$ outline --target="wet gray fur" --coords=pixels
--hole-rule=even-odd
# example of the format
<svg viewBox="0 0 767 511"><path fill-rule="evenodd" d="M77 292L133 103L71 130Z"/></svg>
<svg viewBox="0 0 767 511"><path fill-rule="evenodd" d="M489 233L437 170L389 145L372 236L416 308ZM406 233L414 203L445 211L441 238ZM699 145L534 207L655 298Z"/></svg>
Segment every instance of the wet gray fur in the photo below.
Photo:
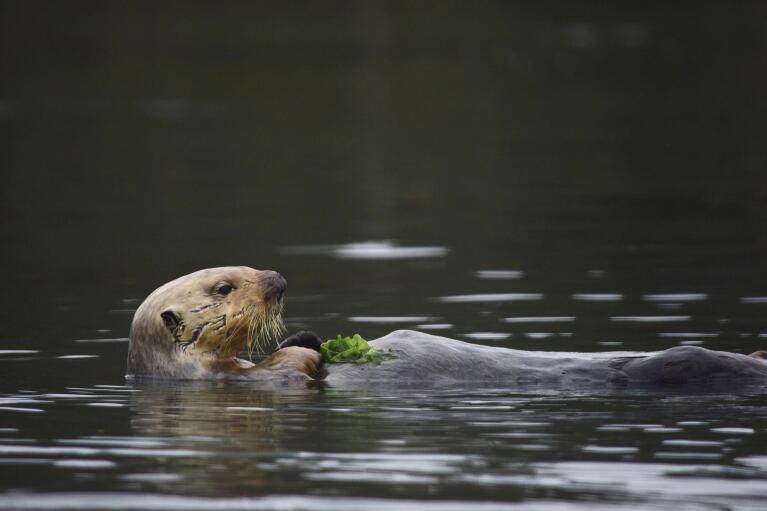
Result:
<svg viewBox="0 0 767 511"><path fill-rule="evenodd" d="M407 386L416 382L446 385L462 382L486 382L507 386L534 384L556 385L595 384L627 385L634 384L678 384L697 382L767 382L767 362L740 354L710 350L692 346L681 346L658 352L606 352L594 353L538 352L483 346L409 330L399 330L370 342L373 347L383 350L393 349L399 357L376 364L327 364L326 382L333 387L359 387L360 383L369 382L387 386Z"/></svg>

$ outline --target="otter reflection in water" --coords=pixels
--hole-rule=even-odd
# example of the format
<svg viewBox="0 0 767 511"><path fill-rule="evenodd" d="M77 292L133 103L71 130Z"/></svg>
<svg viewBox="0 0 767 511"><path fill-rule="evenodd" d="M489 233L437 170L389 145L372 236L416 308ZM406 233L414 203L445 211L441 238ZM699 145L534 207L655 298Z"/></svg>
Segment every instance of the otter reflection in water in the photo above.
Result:
<svg viewBox="0 0 767 511"><path fill-rule="evenodd" d="M332 364L322 367L318 351L319 339L313 334L304 332L287 339L259 365L237 358L237 354L248 348L262 349L284 331L281 314L286 282L279 273L243 267L223 267L198 271L165 284L149 295L136 312L131 329L127 369L128 377L150 377L176 379L216 379L255 380L264 385L303 385L321 380L334 387L359 386L367 382L383 385L438 385L459 382L493 382L497 385L546 384L564 385L579 384L632 384L683 383L695 381L767 381L767 363L762 352L746 355L686 346L650 353L622 352L588 353L532 352L476 345L413 331L401 330L370 342L374 348L396 351L397 357L377 364Z"/></svg>

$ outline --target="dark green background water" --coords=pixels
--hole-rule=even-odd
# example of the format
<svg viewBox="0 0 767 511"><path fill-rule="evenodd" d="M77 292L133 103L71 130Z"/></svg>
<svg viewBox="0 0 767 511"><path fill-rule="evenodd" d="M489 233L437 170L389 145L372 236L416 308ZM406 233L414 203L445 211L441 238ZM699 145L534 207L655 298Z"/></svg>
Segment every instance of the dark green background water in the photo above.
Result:
<svg viewBox="0 0 767 511"><path fill-rule="evenodd" d="M236 264L279 270L288 280L287 319L291 329L310 328L327 337L357 331L371 339L396 328L415 327L464 340L526 349L649 350L689 343L746 353L767 347L767 150L764 143L767 118L767 4L760 2L1 2L0 7L0 262L4 286L0 321L0 489L30 495L52 491L87 492L78 502L103 508L94 491L120 492L108 502L207 508L211 501L161 501L159 496L247 497L246 508L366 509L434 505L436 509L480 509L478 501L525 501L536 510L562 504L665 507L720 505L756 510L767 494L765 451L767 405L761 387L704 396L684 392L592 395L544 390L467 389L443 394L366 395L325 393L269 394L239 387L113 388L111 402L98 385L121 385L129 323L137 302L162 282L199 268ZM151 447L190 447L178 457L138 451L144 441ZM50 501L12 501L17 505L60 507L69 502L56 493ZM498 293L532 293L536 299L487 298ZM75 442L97 451L50 451ZM697 451L667 456L669 446ZM670 478L668 462L685 473ZM416 256L401 249L432 247Z"/></svg>

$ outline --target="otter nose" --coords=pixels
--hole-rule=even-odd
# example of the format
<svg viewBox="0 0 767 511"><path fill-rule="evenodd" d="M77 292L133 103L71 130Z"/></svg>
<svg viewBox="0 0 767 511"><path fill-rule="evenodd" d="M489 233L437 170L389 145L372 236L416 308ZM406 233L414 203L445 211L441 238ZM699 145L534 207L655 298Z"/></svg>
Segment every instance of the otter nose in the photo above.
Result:
<svg viewBox="0 0 767 511"><path fill-rule="evenodd" d="M283 276L277 272L268 270L263 272L262 281L264 287L265 299L267 300L278 299L278 300L282 298L287 288L287 283Z"/></svg>

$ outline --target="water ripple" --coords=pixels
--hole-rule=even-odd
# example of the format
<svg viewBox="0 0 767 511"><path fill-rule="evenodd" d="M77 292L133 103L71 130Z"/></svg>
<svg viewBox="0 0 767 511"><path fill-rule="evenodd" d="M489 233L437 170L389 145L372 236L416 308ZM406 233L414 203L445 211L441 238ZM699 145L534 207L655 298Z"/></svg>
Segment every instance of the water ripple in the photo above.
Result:
<svg viewBox="0 0 767 511"><path fill-rule="evenodd" d="M433 318L426 316L351 316L346 319L351 322L360 323L420 323L434 320Z"/></svg>
<svg viewBox="0 0 767 511"><path fill-rule="evenodd" d="M501 321L507 323L558 323L573 322L576 318L573 316L536 316L534 317L511 317L501 318Z"/></svg>
<svg viewBox="0 0 767 511"><path fill-rule="evenodd" d="M623 300L624 298L623 294L613 293L577 293L571 295L571 298L576 301L591 302L615 302Z"/></svg>
<svg viewBox="0 0 767 511"><path fill-rule="evenodd" d="M705 293L671 293L667 294L646 294L642 296L642 300L653 302L682 302L703 301L708 299L709 295Z"/></svg>
<svg viewBox="0 0 767 511"><path fill-rule="evenodd" d="M432 298L434 301L446 303L471 303L494 302L532 301L538 301L543 299L544 295L540 293L487 293L483 294L453 295Z"/></svg>
<svg viewBox="0 0 767 511"><path fill-rule="evenodd" d="M478 271L474 274L481 279L496 280L506 280L519 279L524 276L524 272L520 271L504 270L486 270L482 271Z"/></svg>
<svg viewBox="0 0 767 511"><path fill-rule="evenodd" d="M504 340L509 338L513 335L509 333L493 332L472 332L470 333L461 334L461 336L467 338L475 340L483 340L487 341L500 340Z"/></svg>
<svg viewBox="0 0 767 511"><path fill-rule="evenodd" d="M281 252L291 255L329 255L340 259L379 260L406 259L435 258L444 257L449 254L449 248L442 246L400 246L392 241L368 241L337 245L303 245L282 247Z"/></svg>
<svg viewBox="0 0 767 511"><path fill-rule="evenodd" d="M685 322L691 320L691 316L687 315L688 316L609 316L610 321L619 322L653 323L672 322Z"/></svg>
<svg viewBox="0 0 767 511"><path fill-rule="evenodd" d="M744 297L740 298L740 302L744 304L762 304L767 303L767 297L763 296L754 296L752 297Z"/></svg>
<svg viewBox="0 0 767 511"><path fill-rule="evenodd" d="M539 500L531 503L512 503L485 501L455 500L417 500L382 498L309 496L294 496L290 495L260 497L212 498L139 493L72 493L22 494L0 495L0 506L7 509L29 510L118 510L213 511L264 511L285 510L328 511L390 511L395 508L399 511L481 511L532 511L545 509L549 511L583 510L588 511L595 509L622 511L635 511L635 505L568 502ZM680 505L676 507L667 506L661 509L684 511L688 507Z"/></svg>

